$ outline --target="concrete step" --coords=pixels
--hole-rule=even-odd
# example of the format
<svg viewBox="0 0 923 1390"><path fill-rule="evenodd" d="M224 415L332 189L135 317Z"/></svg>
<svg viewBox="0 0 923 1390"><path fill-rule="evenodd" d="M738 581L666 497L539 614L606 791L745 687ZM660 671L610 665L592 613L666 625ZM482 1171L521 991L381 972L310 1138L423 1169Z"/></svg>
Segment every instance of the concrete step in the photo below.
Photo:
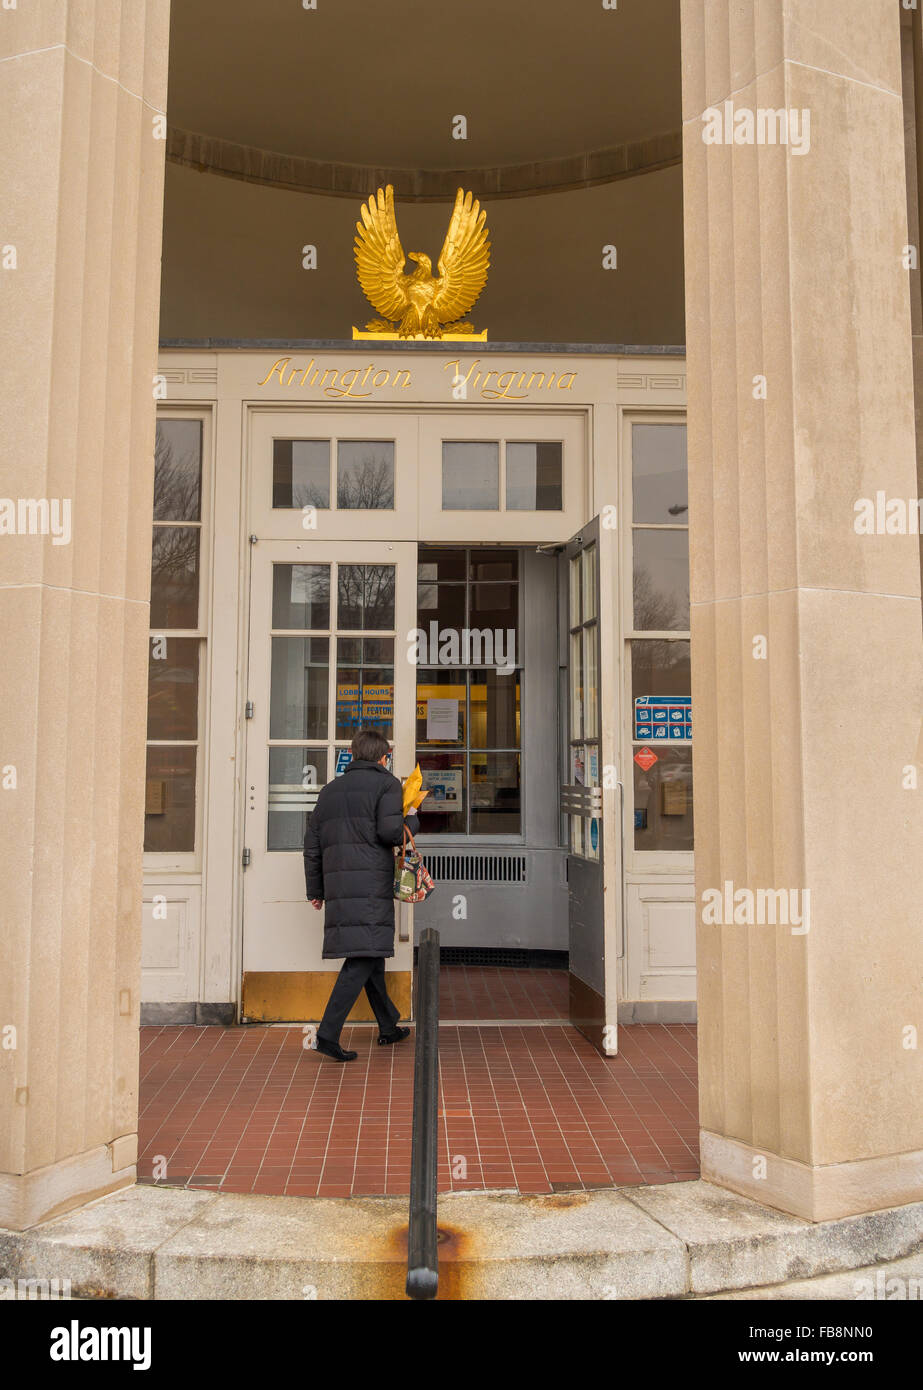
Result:
<svg viewBox="0 0 923 1390"><path fill-rule="evenodd" d="M542 1300L683 1298L746 1290L867 1267L913 1255L923 1249L923 1202L816 1225L785 1215L701 1181L540 1196L483 1193L449 1194L439 1199L441 1299ZM229 1194L139 1184L24 1232L0 1231L0 1279L67 1279L74 1297L153 1299L403 1299L406 1270L407 1198L328 1199Z"/></svg>

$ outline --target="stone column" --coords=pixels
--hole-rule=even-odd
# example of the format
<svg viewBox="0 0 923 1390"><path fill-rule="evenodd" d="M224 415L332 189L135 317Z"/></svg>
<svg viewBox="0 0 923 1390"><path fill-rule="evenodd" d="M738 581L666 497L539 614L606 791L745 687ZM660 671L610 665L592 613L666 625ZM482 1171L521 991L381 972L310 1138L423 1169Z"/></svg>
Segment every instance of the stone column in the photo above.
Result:
<svg viewBox="0 0 923 1390"><path fill-rule="evenodd" d="M901 257L907 238L898 3L893 0L682 0L685 244L688 349L693 682L702 1166L704 1178L814 1221L923 1199L923 943L920 872L923 849L923 768L919 767L923 676L918 539L907 524L908 501L917 495L908 274ZM797 111L785 144L749 143L746 113ZM893 534L858 534L856 504L879 494L903 501L890 512ZM705 143L720 136L728 101L740 143Z"/></svg>
<svg viewBox="0 0 923 1390"><path fill-rule="evenodd" d="M3 211L0 254L2 393L0 400L0 627L4 652L0 666L0 912L0 1226L21 1228L134 1180L137 1151L141 880L154 417L169 13L169 0L45 0L0 10Z"/></svg>

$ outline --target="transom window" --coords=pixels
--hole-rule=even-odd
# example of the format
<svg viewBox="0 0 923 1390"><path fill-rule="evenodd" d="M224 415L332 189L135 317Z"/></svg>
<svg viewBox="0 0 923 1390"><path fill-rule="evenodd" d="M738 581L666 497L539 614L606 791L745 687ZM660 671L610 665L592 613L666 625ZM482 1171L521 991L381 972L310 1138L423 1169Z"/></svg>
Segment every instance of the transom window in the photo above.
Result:
<svg viewBox="0 0 923 1390"><path fill-rule="evenodd" d="M393 510L395 503L395 444L394 440L316 439L273 438L273 465L272 504L274 509L361 510ZM331 467L334 456L336 460L335 481L331 481Z"/></svg>
<svg viewBox="0 0 923 1390"><path fill-rule="evenodd" d="M522 669L519 651L519 553L510 549L420 547L418 566L417 692L417 757L429 795L423 803L420 816L421 833L454 835L521 835L521 703Z"/></svg>
<svg viewBox="0 0 923 1390"><path fill-rule="evenodd" d="M563 507L563 442L444 440L442 446L442 510L562 511Z"/></svg>

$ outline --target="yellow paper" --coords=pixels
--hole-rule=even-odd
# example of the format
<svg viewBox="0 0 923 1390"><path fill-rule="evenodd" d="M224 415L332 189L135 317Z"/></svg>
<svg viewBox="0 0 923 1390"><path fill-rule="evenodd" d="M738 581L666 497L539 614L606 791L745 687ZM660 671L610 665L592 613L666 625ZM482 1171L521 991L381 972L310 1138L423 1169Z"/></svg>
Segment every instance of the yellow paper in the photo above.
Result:
<svg viewBox="0 0 923 1390"><path fill-rule="evenodd" d="M422 786L422 774L418 763L412 772L405 780L403 786L403 812L405 816L410 808L418 804L417 798Z"/></svg>

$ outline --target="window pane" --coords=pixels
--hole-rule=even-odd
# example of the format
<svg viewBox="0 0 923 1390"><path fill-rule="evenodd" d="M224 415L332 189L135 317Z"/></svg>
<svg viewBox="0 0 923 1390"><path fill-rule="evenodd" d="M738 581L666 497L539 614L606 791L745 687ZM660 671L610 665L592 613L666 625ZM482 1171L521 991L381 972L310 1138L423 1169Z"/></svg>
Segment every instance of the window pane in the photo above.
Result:
<svg viewBox="0 0 923 1390"><path fill-rule="evenodd" d="M157 521L198 521L201 515L201 482L202 424L200 420L167 419L161 417L157 419L155 449L154 507L153 518Z"/></svg>
<svg viewBox="0 0 923 1390"><path fill-rule="evenodd" d="M517 550L485 549L472 550L470 555L469 578L473 580L488 581L515 581L519 578L518 567L519 556Z"/></svg>
<svg viewBox="0 0 923 1390"><path fill-rule="evenodd" d="M583 631L579 630L570 637L570 679L571 683L570 716L570 739L582 738L583 734L584 678L583 663Z"/></svg>
<svg viewBox="0 0 923 1390"><path fill-rule="evenodd" d="M451 675L440 669L420 669L417 676L416 712L417 744L449 744L464 745L466 734L466 673L462 671L455 675ZM430 710L430 701L452 701L456 708L447 705L435 706ZM453 739L451 727L454 718L456 733ZM428 736L431 728L434 736Z"/></svg>
<svg viewBox="0 0 923 1390"><path fill-rule="evenodd" d="M587 738L596 738L598 731L598 662L599 626L595 623L584 629L585 686L585 707L584 712L585 722L584 733Z"/></svg>
<svg viewBox="0 0 923 1390"><path fill-rule="evenodd" d="M690 626L688 531L655 531L634 529L633 534L634 564L634 625L638 630L688 630Z"/></svg>
<svg viewBox="0 0 923 1390"><path fill-rule="evenodd" d="M519 589L517 584L478 583L470 586L469 627L471 631L469 663L476 664L513 665L517 662Z"/></svg>
<svg viewBox="0 0 923 1390"><path fill-rule="evenodd" d="M516 748L520 746L520 691L521 673L501 674L494 670L475 670L470 673L471 747L481 749Z"/></svg>
<svg viewBox="0 0 923 1390"><path fill-rule="evenodd" d="M633 521L663 524L684 523L688 520L688 481L685 425L659 424L634 424L632 432Z"/></svg>
<svg viewBox="0 0 923 1390"><path fill-rule="evenodd" d="M329 638L272 637L270 709L270 738L327 738L328 716L328 682Z"/></svg>
<svg viewBox="0 0 923 1390"><path fill-rule="evenodd" d="M464 834L466 830L465 754L453 751L440 753L418 747L417 758L423 777L423 785L430 791L419 810L420 832L427 834Z"/></svg>
<svg viewBox="0 0 923 1390"><path fill-rule="evenodd" d="M387 630L394 628L395 567L391 565L342 565L338 565L338 594L337 627L343 629Z"/></svg>
<svg viewBox="0 0 923 1390"><path fill-rule="evenodd" d="M418 581L427 583L446 580L464 581L466 577L466 553L464 549L444 549L420 547L418 553Z"/></svg>
<svg viewBox="0 0 923 1390"><path fill-rule="evenodd" d="M672 745L657 748L658 760L647 772L634 763L634 789L635 849L649 851L656 850L689 851L693 849L692 762L691 746Z"/></svg>
<svg viewBox="0 0 923 1390"><path fill-rule="evenodd" d="M322 564L273 564L273 595L272 628L277 629L330 629L330 566Z"/></svg>
<svg viewBox="0 0 923 1390"><path fill-rule="evenodd" d="M582 585L583 575L582 556L578 554L571 558L569 569L569 623L571 627L579 626L583 619L583 612Z"/></svg>
<svg viewBox="0 0 923 1390"><path fill-rule="evenodd" d="M200 527L196 526L175 527L171 526L156 526L153 531L150 623L152 630L178 628L196 629L198 624Z"/></svg>
<svg viewBox="0 0 923 1390"><path fill-rule="evenodd" d="M342 509L392 509L394 505L394 441L339 440L337 446L337 508Z"/></svg>
<svg viewBox="0 0 923 1390"><path fill-rule="evenodd" d="M195 799L196 747L148 747L147 759L144 850L153 853L180 853L193 852L195 848Z"/></svg>
<svg viewBox="0 0 923 1390"><path fill-rule="evenodd" d="M336 739L351 738L360 727L376 729L391 739L393 727L393 666L376 668L337 668Z"/></svg>
<svg viewBox="0 0 923 1390"><path fill-rule="evenodd" d="M582 618L584 622L588 621L596 617L597 599L597 552L595 544L591 544L582 552L583 570L582 582L583 586L583 609Z"/></svg>
<svg viewBox="0 0 923 1390"><path fill-rule="evenodd" d="M301 440L273 439L273 508L302 508L308 505L327 510L330 505L330 440Z"/></svg>
<svg viewBox="0 0 923 1390"><path fill-rule="evenodd" d="M655 639L642 640L634 639L631 644L633 702L641 697L691 696L690 641L659 641Z"/></svg>
<svg viewBox="0 0 923 1390"><path fill-rule="evenodd" d="M461 632L465 625L465 585L452 584L418 583L418 626L424 632L426 661L440 661L438 648L442 638L440 634L456 633L456 644L460 652ZM432 650L433 644L430 626L434 621L437 626L435 638L436 650ZM442 664L451 664L452 651L447 649L446 656Z"/></svg>
<svg viewBox="0 0 923 1390"><path fill-rule="evenodd" d="M148 717L147 737L151 740L166 741L173 739L185 741L198 739L197 724L200 639L183 638L155 638L150 642L149 671Z"/></svg>
<svg viewBox="0 0 923 1390"><path fill-rule="evenodd" d="M337 666L342 667L375 666L386 665L394 667L394 638L377 638L343 637L337 638Z"/></svg>
<svg viewBox="0 0 923 1390"><path fill-rule="evenodd" d="M444 441L442 463L442 506L443 510L454 509L499 510L499 444L495 442L460 442Z"/></svg>
<svg viewBox="0 0 923 1390"><path fill-rule="evenodd" d="M561 442L536 443L508 442L506 446L506 506L508 510L562 510L562 446Z"/></svg>
<svg viewBox="0 0 923 1390"><path fill-rule="evenodd" d="M517 753L472 753L470 757L471 769L471 833L520 834L521 828L520 760Z"/></svg>
<svg viewBox="0 0 923 1390"><path fill-rule="evenodd" d="M270 748L269 753L269 781L267 847L269 851L302 851L308 816L313 810L320 789L327 779L327 753L325 749L292 748Z"/></svg>

